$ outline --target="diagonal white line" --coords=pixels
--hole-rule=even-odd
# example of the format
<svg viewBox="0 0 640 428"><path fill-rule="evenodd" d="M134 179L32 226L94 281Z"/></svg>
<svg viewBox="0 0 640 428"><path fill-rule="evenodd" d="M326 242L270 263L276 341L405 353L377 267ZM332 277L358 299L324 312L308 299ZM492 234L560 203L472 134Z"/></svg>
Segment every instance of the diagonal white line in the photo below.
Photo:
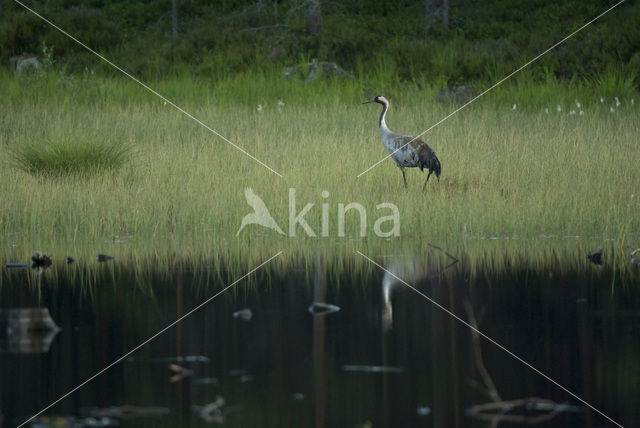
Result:
<svg viewBox="0 0 640 428"><path fill-rule="evenodd" d="M279 173L258 159L241 147L231 141L174 103L144 83L127 72L74 37L18 0L13 0L27 10L53 27L57 30L77 43L134 81L175 108L179 111L229 144L253 160L281 178L283 178L283 175Z"/></svg>
<svg viewBox="0 0 640 428"><path fill-rule="evenodd" d="M20 424L17 428L20 428L70 395L108 370L122 361L130 355L168 330L189 316L244 279L280 255L282 251L279 252L252 269L247 273L224 288L220 291L203 302L159 331L149 338L126 353L104 368L44 408Z"/></svg>
<svg viewBox="0 0 640 428"><path fill-rule="evenodd" d="M357 250L356 251L361 256L398 280L415 292L446 313L462 324L466 326L493 344L506 353L567 393L617 426L623 428L623 426L565 387L545 374L505 347L470 324L417 289L364 254Z"/></svg>
<svg viewBox="0 0 640 428"><path fill-rule="evenodd" d="M487 93L543 56L597 20L621 4L626 0L622 0L617 3L570 34L552 46L529 61L487 89L457 109L452 112L421 133L411 139L411 140L359 174L356 178L359 178L366 173L409 144L454 115Z"/></svg>

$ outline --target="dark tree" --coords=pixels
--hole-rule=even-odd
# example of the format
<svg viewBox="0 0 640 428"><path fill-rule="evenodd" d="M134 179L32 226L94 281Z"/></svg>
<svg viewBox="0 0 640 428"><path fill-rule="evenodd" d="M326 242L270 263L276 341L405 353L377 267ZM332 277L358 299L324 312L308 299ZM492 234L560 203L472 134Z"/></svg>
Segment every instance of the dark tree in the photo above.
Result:
<svg viewBox="0 0 640 428"><path fill-rule="evenodd" d="M177 4L178 0L172 0L172 32L174 39L177 35L178 29L178 9Z"/></svg>
<svg viewBox="0 0 640 428"><path fill-rule="evenodd" d="M435 15L441 13L442 17L442 26L445 28L449 28L449 14L450 4L449 0L424 0L424 9L425 27L428 28L433 21Z"/></svg>
<svg viewBox="0 0 640 428"><path fill-rule="evenodd" d="M449 0L442 0L442 24L444 28L449 28Z"/></svg>
<svg viewBox="0 0 640 428"><path fill-rule="evenodd" d="M322 24L322 0L309 0L309 28L310 34L316 34L320 31Z"/></svg>

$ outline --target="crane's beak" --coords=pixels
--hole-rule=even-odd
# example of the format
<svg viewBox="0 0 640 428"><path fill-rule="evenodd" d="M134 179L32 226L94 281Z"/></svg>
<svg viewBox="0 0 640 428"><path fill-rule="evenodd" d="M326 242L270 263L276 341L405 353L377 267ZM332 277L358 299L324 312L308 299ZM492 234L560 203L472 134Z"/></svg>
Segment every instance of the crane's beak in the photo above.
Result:
<svg viewBox="0 0 640 428"><path fill-rule="evenodd" d="M375 102L374 99L370 99L372 100L368 100L362 103L363 104L371 103Z"/></svg>

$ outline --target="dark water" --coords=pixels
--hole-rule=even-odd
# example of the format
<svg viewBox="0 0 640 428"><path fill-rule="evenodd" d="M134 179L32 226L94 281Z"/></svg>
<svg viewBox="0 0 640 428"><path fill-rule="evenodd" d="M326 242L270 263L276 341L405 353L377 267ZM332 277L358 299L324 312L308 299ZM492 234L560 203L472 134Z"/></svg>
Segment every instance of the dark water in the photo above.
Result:
<svg viewBox="0 0 640 428"><path fill-rule="evenodd" d="M222 295L47 411L62 426L115 422L127 427L164 426L301 427L418 427L519 426L539 420L543 427L594 427L615 425L484 339L475 342L470 329L378 269L336 273L317 263L308 263L283 273L261 271ZM464 320L476 319L480 330L624 426L640 426L640 284L614 282L613 273L598 269L578 274L510 270L498 275L471 275L461 263L432 278L434 270L406 260L380 259L384 265ZM132 269L111 265L85 276L81 286L77 269L72 276L63 268L42 274L36 287L32 271L3 271L0 299L2 308L46 307L61 329L44 352L27 352L5 337L0 345L0 405L5 427L19 424L233 281L232 277L177 267L171 274L141 275ZM534 397L559 403L513 407L491 423L469 413L472 406L496 402L498 396L503 402ZM341 311L313 317L307 309L314 300L339 305ZM235 319L233 312L250 307L252 320ZM495 384L493 396L485 392ZM141 406L135 409L117 406Z"/></svg>

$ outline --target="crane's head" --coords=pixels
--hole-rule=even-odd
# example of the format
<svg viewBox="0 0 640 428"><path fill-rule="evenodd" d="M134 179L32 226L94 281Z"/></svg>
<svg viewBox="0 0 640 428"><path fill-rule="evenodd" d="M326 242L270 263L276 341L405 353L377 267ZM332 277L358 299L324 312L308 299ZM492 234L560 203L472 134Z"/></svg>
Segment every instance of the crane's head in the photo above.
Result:
<svg viewBox="0 0 640 428"><path fill-rule="evenodd" d="M389 101L383 96L382 95L378 95L373 98L362 103L362 104L371 103L379 103L385 105L389 105Z"/></svg>

